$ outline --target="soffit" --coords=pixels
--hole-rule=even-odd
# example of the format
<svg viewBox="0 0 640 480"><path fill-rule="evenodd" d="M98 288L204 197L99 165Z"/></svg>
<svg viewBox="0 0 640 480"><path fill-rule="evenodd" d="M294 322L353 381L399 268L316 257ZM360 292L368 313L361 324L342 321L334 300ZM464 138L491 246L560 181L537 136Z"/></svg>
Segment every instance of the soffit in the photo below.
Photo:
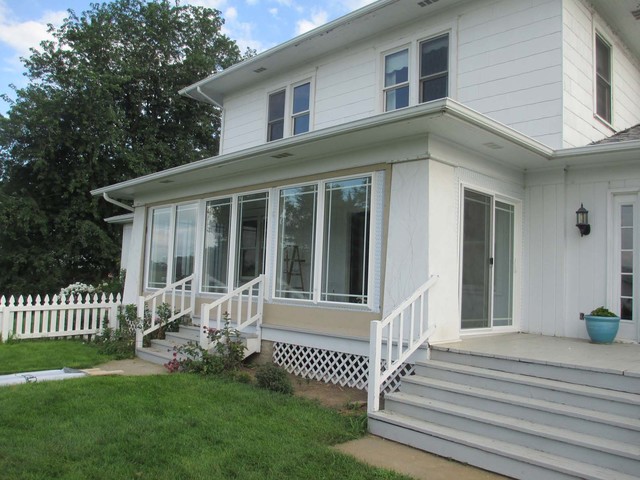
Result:
<svg viewBox="0 0 640 480"><path fill-rule="evenodd" d="M598 12L611 27L614 32L623 40L636 59L640 59L640 18L636 19L633 12L640 17L640 1L636 0L591 0L591 2Z"/></svg>

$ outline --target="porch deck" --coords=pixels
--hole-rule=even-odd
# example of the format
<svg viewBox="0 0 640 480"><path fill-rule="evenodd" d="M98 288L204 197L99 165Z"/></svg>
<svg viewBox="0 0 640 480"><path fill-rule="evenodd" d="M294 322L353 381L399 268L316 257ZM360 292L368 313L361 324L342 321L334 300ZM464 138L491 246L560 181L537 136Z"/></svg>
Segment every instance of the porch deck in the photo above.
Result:
<svg viewBox="0 0 640 480"><path fill-rule="evenodd" d="M518 360L522 362L535 363L597 372L621 374L625 376L640 378L640 345L627 343L615 343L608 345L592 344L588 340L521 333L514 333L466 338L459 342L436 344L431 346L436 350L470 354L503 359Z"/></svg>

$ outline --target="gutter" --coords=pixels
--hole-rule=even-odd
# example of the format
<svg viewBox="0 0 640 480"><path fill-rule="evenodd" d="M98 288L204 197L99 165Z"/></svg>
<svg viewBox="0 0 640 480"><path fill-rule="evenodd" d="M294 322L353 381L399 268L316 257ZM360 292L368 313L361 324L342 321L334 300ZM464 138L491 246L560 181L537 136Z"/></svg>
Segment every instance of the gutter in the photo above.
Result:
<svg viewBox="0 0 640 480"><path fill-rule="evenodd" d="M102 195L105 200L110 203L117 206L127 210L131 212L134 212L134 208L128 205L118 201L110 197L107 193L108 192L103 192Z"/></svg>

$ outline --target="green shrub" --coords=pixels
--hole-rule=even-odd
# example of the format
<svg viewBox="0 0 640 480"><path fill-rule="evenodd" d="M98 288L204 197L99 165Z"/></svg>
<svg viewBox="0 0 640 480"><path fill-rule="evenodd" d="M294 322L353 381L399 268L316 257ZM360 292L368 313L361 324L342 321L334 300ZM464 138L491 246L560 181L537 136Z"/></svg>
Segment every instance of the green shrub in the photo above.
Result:
<svg viewBox="0 0 640 480"><path fill-rule="evenodd" d="M293 387L290 378L285 370L273 364L269 363L261 366L257 369L256 376L257 385L261 388L289 395L293 394Z"/></svg>
<svg viewBox="0 0 640 480"><path fill-rule="evenodd" d="M603 306L602 306L593 310L593 311L589 314L593 316L606 317L617 317L617 315L609 310Z"/></svg>

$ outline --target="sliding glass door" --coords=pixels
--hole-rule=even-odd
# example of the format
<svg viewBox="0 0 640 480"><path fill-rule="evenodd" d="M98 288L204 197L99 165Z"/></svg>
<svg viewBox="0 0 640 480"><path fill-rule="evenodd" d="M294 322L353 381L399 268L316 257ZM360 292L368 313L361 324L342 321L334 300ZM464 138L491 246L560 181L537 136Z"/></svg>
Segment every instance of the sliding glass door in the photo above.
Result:
<svg viewBox="0 0 640 480"><path fill-rule="evenodd" d="M513 324L514 258L515 209L513 205L496 200L493 196L465 188L463 203L462 275L461 316L461 329L480 329L501 326L509 326Z"/></svg>

